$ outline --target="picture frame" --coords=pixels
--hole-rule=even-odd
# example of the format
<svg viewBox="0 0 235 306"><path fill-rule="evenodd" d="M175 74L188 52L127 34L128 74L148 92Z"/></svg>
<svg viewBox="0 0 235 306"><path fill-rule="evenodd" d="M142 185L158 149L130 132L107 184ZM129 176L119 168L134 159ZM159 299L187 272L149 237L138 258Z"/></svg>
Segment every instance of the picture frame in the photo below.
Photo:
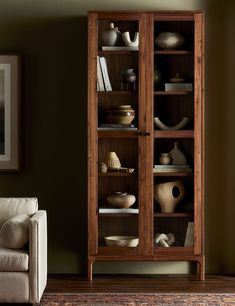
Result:
<svg viewBox="0 0 235 306"><path fill-rule="evenodd" d="M0 171L19 171L19 125L20 91L20 56L15 54L0 54Z"/></svg>

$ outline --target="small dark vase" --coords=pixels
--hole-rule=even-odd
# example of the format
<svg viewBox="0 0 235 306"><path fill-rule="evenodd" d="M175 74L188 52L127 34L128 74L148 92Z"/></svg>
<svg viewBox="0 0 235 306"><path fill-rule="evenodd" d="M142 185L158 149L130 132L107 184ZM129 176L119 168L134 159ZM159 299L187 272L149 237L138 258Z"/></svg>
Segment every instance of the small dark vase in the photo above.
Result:
<svg viewBox="0 0 235 306"><path fill-rule="evenodd" d="M123 72L121 86L122 86L122 90L135 90L135 86L136 78L137 78L135 72L134 74L134 69L130 68L127 69Z"/></svg>
<svg viewBox="0 0 235 306"><path fill-rule="evenodd" d="M128 83L134 83L136 80L136 74L134 73L134 69L129 68L127 69L123 72L123 82Z"/></svg>

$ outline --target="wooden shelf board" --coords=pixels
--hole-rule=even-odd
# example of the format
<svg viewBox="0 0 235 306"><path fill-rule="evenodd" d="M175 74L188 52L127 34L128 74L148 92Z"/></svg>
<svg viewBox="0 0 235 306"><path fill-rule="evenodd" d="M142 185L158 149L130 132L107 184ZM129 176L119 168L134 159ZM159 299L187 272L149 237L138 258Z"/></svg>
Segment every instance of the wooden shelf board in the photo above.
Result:
<svg viewBox="0 0 235 306"><path fill-rule="evenodd" d="M154 138L194 138L194 131L192 130L155 130L154 133Z"/></svg>
<svg viewBox="0 0 235 306"><path fill-rule="evenodd" d="M105 173L100 173L97 175L104 177L111 177L109 176L114 177L112 176L117 177L121 177L125 176L123 177L129 176L127 177L134 175L138 174L137 173L137 172L130 173L116 172L109 172Z"/></svg>
<svg viewBox="0 0 235 306"><path fill-rule="evenodd" d="M132 95L136 95L139 93L136 91L98 91L98 95L104 96L121 95L129 95L134 96Z"/></svg>
<svg viewBox="0 0 235 306"><path fill-rule="evenodd" d="M158 217L156 218L161 217L165 218L168 217L190 217L194 214L191 212L177 212L167 213L161 212L159 213L154 213L154 217Z"/></svg>
<svg viewBox="0 0 235 306"><path fill-rule="evenodd" d="M193 52L189 50L156 50L155 49L154 54L165 55L193 55Z"/></svg>
<svg viewBox="0 0 235 306"><path fill-rule="evenodd" d="M162 95L166 96L175 95L188 95L194 92L192 91L181 90L179 91L154 91L154 95Z"/></svg>
<svg viewBox="0 0 235 306"><path fill-rule="evenodd" d="M101 217L128 217L126 218L131 217L137 217L140 215L137 213L99 213L98 216Z"/></svg>
<svg viewBox="0 0 235 306"><path fill-rule="evenodd" d="M135 138L139 136L137 130L133 131L129 131L125 130L122 131L118 130L99 130L98 133L98 137L101 138Z"/></svg>
<svg viewBox="0 0 235 306"><path fill-rule="evenodd" d="M182 255L193 254L193 247L168 247L170 248L159 247L155 246L154 250L154 254L161 256L162 254L165 258L166 255L166 259L167 261L167 256L171 257L177 257L177 255L180 256Z"/></svg>
<svg viewBox="0 0 235 306"><path fill-rule="evenodd" d="M131 50L99 50L98 53L99 57L101 55L109 56L118 55L138 55L138 51L134 50L133 51Z"/></svg>
<svg viewBox="0 0 235 306"><path fill-rule="evenodd" d="M154 172L154 176L192 176L193 174L193 172L157 172L159 173Z"/></svg>

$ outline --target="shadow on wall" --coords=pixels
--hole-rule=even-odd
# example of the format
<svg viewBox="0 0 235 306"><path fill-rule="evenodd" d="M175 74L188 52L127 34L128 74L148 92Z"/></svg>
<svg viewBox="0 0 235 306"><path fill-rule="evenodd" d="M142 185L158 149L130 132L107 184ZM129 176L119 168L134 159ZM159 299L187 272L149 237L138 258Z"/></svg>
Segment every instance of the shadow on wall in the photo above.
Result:
<svg viewBox="0 0 235 306"><path fill-rule="evenodd" d="M226 2L208 0L206 11L206 43L207 47L206 66L206 112L207 116L206 131L206 192L206 237L207 273L235 273L235 260L233 255L235 251L235 241L234 237L235 227L234 219L235 213L235 196L234 192L235 170L235 162L234 158L235 144L234 132L235 128L234 116L235 112L234 75L235 61L234 57L235 49L234 37L235 33L235 5L232 1Z"/></svg>
<svg viewBox="0 0 235 306"><path fill-rule="evenodd" d="M22 111L21 115L22 123L22 168L20 173L1 173L0 178L0 190L1 196L37 196L39 200L39 207L48 211L49 273L74 273L83 272L87 240L86 236L87 228L86 192L87 188L87 128L86 111L87 99L87 20L85 16L76 18L55 18L21 19L6 23L0 22L1 31L4 35L0 45L1 52L15 52L22 55Z"/></svg>

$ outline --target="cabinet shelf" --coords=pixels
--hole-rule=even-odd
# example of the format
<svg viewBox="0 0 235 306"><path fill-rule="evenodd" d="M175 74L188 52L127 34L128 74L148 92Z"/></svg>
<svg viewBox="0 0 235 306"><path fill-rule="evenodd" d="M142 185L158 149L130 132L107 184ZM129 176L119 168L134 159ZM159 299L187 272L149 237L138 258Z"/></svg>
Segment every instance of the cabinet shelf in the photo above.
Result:
<svg viewBox="0 0 235 306"><path fill-rule="evenodd" d="M138 214L128 213L104 213L106 214L102 213L99 213L99 217L110 217L108 218L113 217L126 217L124 218L128 217L126 218L131 217L138 217Z"/></svg>
<svg viewBox="0 0 235 306"><path fill-rule="evenodd" d="M154 95L172 96L177 95L175 96L180 95L178 96L183 95L189 95L193 93L193 91L154 91Z"/></svg>
<svg viewBox="0 0 235 306"><path fill-rule="evenodd" d="M185 217L187 218L192 217L193 212L181 212L165 213L161 212L159 213L154 213L154 217L159 218L181 218L181 217L185 218Z"/></svg>
<svg viewBox="0 0 235 306"><path fill-rule="evenodd" d="M106 173L99 173L99 176L104 177L129 177L137 174L137 172L130 173L114 172L108 172Z"/></svg>
<svg viewBox="0 0 235 306"><path fill-rule="evenodd" d="M156 50L155 49L154 54L163 55L193 55L193 52L189 50Z"/></svg>
<svg viewBox="0 0 235 306"><path fill-rule="evenodd" d="M154 138L194 138L194 131L192 130L155 130L154 133Z"/></svg>
<svg viewBox="0 0 235 306"><path fill-rule="evenodd" d="M101 138L135 138L139 136L138 133L138 131L128 131L126 130L120 131L120 129L118 130L99 130L98 133L98 137Z"/></svg>
<svg viewBox="0 0 235 306"><path fill-rule="evenodd" d="M154 176L163 177L172 177L170 176L176 177L180 176L182 177L193 176L193 172L157 172L159 173L154 172Z"/></svg>
<svg viewBox="0 0 235 306"><path fill-rule="evenodd" d="M98 55L105 56L123 55L133 55L133 54L137 55L138 53L138 51L136 50L117 50L113 51L109 50L100 50L99 52L98 50Z"/></svg>
<svg viewBox="0 0 235 306"><path fill-rule="evenodd" d="M113 96L117 95L130 96L134 96L138 94L138 92L136 91L98 91L98 95L101 96Z"/></svg>

